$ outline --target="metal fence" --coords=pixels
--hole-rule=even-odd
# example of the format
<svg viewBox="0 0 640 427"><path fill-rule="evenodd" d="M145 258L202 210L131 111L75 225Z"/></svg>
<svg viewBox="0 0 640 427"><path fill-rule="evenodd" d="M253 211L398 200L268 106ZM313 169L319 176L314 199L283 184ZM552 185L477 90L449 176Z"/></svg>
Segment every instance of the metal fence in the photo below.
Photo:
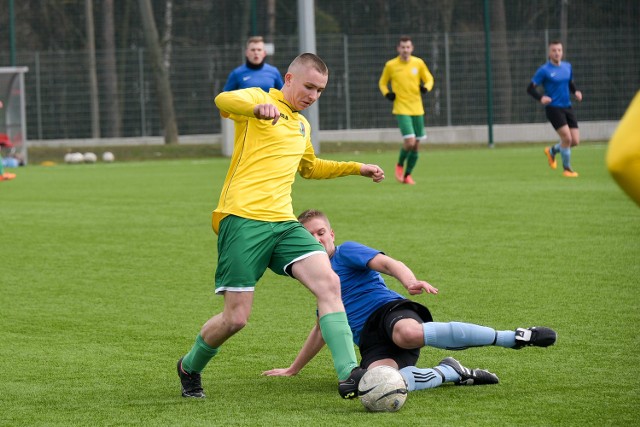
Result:
<svg viewBox="0 0 640 427"><path fill-rule="evenodd" d="M390 104L378 91L378 80L385 62L396 56L395 48L399 35L366 36L318 35L317 51L330 68L329 84L320 101L320 127L325 130L383 128L396 127ZM425 96L426 126L469 125L487 123L487 82L485 70L485 33L413 34L414 54L424 59L435 78L435 89ZM640 87L640 31L613 29L609 31L574 30L569 32L565 48L566 60L572 63L577 86L583 91L584 101L576 107L579 121L618 120L633 95ZM30 67L25 77L27 96L27 116L29 139L87 138L91 136L91 106L86 52L32 52L18 55L18 65ZM220 119L212 100L221 90L230 71L244 61L243 44L174 49L170 70L179 134L184 135L220 133ZM493 103L493 121L497 124L545 122L544 111L526 93L526 87L537 67L546 61L547 41L560 37L558 31L491 33ZM163 134L152 73L144 49L117 51L118 94L122 120L122 136L155 136ZM283 37L274 39L275 54L267 59L284 74L289 63L298 53L297 37ZM97 51L98 81L103 81L102 52ZM107 136L110 125L103 115L101 121L102 134ZM100 109L107 103L100 89Z"/></svg>

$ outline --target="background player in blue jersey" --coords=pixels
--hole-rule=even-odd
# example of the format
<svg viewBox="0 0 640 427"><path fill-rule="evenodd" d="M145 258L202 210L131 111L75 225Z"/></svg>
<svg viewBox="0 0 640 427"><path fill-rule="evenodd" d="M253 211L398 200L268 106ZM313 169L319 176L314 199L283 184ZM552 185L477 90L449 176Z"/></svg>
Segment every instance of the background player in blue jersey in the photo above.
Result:
<svg viewBox="0 0 640 427"><path fill-rule="evenodd" d="M563 44L559 41L550 41L549 46L549 61L537 69L526 91L545 107L546 116L560 137L560 142L553 146L544 148L551 169L557 169L555 157L557 153L561 154L563 165L563 175L567 177L577 177L578 173L572 170L570 162L571 147L579 145L580 139L577 119L571 106L570 93L574 94L577 101L582 101L582 93L577 89L573 80L572 67L570 63L562 61L563 53ZM544 95L540 94L537 90L538 85L544 87Z"/></svg>
<svg viewBox="0 0 640 427"><path fill-rule="evenodd" d="M498 376L483 369L468 369L451 357L444 358L435 368L419 368L415 366L420 354L421 348L426 346L452 350L491 345L517 349L527 346L548 347L556 342L556 332L546 327L519 328L514 331L497 331L491 328L468 323L454 322L434 322L428 308L408 299L387 287L380 273L396 277L412 296L424 293L437 294L438 290L427 282L416 278L414 274L405 264L386 255L382 252L355 242L348 241L336 247L334 243L335 236L328 219L321 211L307 210L297 218L305 227L325 248L330 258L332 267L340 278L342 298L355 344L359 347L362 368L371 368L381 365L391 366L400 370L410 391L437 387L446 382L452 382L458 385L498 384ZM289 367L265 371L262 375L275 376L295 376L325 345L318 325L316 324L293 363Z"/></svg>
<svg viewBox="0 0 640 427"><path fill-rule="evenodd" d="M284 83L281 74L277 68L265 62L267 54L265 50L264 39L260 36L255 36L249 38L246 44L245 57L246 55L246 63L234 69L229 75L223 91L228 91L253 87L259 87L267 93L270 88L281 89Z"/></svg>

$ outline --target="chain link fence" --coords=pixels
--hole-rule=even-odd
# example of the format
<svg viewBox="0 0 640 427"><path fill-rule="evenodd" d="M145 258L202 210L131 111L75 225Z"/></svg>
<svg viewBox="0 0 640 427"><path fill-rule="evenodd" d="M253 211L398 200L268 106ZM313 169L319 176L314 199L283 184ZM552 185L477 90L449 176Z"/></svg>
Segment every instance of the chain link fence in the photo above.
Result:
<svg viewBox="0 0 640 427"><path fill-rule="evenodd" d="M396 56L395 46L400 35L345 36L332 34L317 36L317 52L330 67L329 85L319 102L320 127L324 130L392 128L396 126L389 103L378 91L378 80L385 62ZM414 55L424 59L435 78L434 90L425 96L426 126L461 126L486 124L487 120L487 83L485 63L485 33L413 34ZM573 64L575 84L583 91L584 101L575 107L580 121L618 120L640 85L640 31L612 29L609 31L576 30L568 32L565 59ZM30 67L25 77L27 97L27 117L29 140L91 138L91 110L87 53L79 51L67 52L31 52L18 55L18 64ZM230 71L245 61L243 41L237 44L202 48L182 48L172 52L170 75L179 135L220 134L220 120L213 99L222 89ZM560 37L559 31L491 33L493 105L493 123L498 124L539 123L546 121L542 107L526 94L526 87L536 69L546 61L547 42ZM111 123L101 114L101 135L106 136L138 137L163 135L151 68L145 50L139 49L117 51L118 102L121 118L121 135L110 135ZM298 37L277 37L274 41L275 53L267 59L284 74L289 63L298 53ZM104 82L103 51L96 52L99 82ZM99 107L102 112L107 102L100 87Z"/></svg>

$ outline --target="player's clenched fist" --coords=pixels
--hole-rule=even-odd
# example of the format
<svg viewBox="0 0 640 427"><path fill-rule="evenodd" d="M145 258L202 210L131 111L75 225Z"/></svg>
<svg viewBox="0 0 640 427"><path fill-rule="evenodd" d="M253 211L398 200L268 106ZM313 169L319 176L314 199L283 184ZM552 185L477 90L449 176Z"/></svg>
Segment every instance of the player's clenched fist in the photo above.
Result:
<svg viewBox="0 0 640 427"><path fill-rule="evenodd" d="M275 105L266 103L268 104L258 104L254 107L253 112L255 117L259 119L273 119L272 123L274 126L280 117L280 113L278 109Z"/></svg>
<svg viewBox="0 0 640 427"><path fill-rule="evenodd" d="M379 166L370 164L363 164L360 169L360 175L363 176L373 178L374 183L381 182L385 178L383 170Z"/></svg>

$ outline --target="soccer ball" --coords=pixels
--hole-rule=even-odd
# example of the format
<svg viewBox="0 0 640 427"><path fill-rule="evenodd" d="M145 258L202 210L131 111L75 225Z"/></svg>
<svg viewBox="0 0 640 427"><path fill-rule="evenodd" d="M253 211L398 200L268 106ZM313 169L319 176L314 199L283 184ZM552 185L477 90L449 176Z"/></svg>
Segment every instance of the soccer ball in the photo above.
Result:
<svg viewBox="0 0 640 427"><path fill-rule="evenodd" d="M377 412L394 412L399 410L404 404L406 400L408 391L404 379L398 370L388 366L378 366L367 371L361 379L358 388L358 394L361 401L364 406L368 411Z"/></svg>
<svg viewBox="0 0 640 427"><path fill-rule="evenodd" d="M102 160L105 162L113 162L115 159L115 157L113 153L111 152L104 152L102 156Z"/></svg>
<svg viewBox="0 0 640 427"><path fill-rule="evenodd" d="M67 153L64 158L65 162L69 164L76 164L81 163L84 161L84 157L82 153L77 152L73 152L71 153Z"/></svg>
<svg viewBox="0 0 640 427"><path fill-rule="evenodd" d="M95 153L90 152L87 152L83 154L83 159L85 163L94 163L97 161L97 157Z"/></svg>

